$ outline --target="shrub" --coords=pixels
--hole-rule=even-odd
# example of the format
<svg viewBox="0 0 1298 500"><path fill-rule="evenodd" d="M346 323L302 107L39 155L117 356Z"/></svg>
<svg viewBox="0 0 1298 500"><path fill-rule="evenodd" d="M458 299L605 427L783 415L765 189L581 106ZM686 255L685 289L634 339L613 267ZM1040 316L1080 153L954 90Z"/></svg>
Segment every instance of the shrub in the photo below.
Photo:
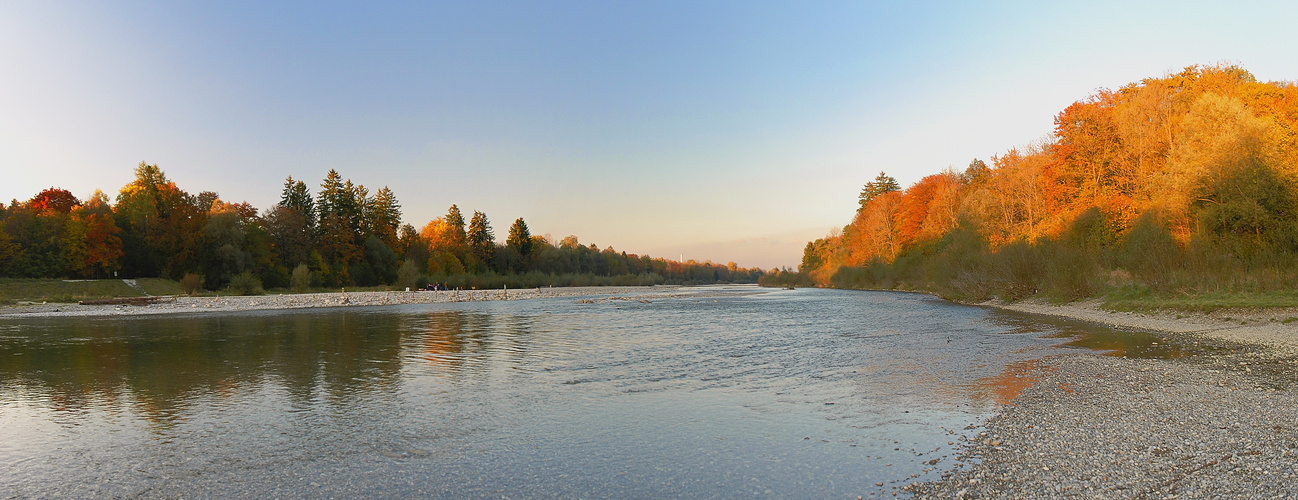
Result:
<svg viewBox="0 0 1298 500"><path fill-rule="evenodd" d="M375 236L369 236L364 243L364 262L368 264L373 277L373 284L393 284L397 278L398 259L394 252Z"/></svg>
<svg viewBox="0 0 1298 500"><path fill-rule="evenodd" d="M406 260L400 267L397 274L396 285L398 289L403 289L407 287L414 288L418 288L419 284L420 272L417 264L411 260Z"/></svg>
<svg viewBox="0 0 1298 500"><path fill-rule="evenodd" d="M307 265L304 263L298 265L293 271L290 280L291 287L295 292L302 293L312 286L312 274Z"/></svg>
<svg viewBox="0 0 1298 500"><path fill-rule="evenodd" d="M202 282L202 278L196 274L191 272L184 275L179 282L182 291L186 294L192 296L200 290Z"/></svg>
<svg viewBox="0 0 1298 500"><path fill-rule="evenodd" d="M1159 289L1169 282L1175 269L1180 267L1183 253L1172 234L1160 219L1157 213L1150 212L1141 216L1127 233L1119 248L1118 263L1143 282Z"/></svg>
<svg viewBox="0 0 1298 500"><path fill-rule="evenodd" d="M991 256L992 269L1000 298L1008 302L1021 300L1037 293L1037 284L1044 272L1044 263L1038 248L1020 239L1004 246Z"/></svg>
<svg viewBox="0 0 1298 500"><path fill-rule="evenodd" d="M264 293L261 280L249 271L244 271L232 277L229 284L230 290L240 295L258 295Z"/></svg>
<svg viewBox="0 0 1298 500"><path fill-rule="evenodd" d="M1099 274L1099 267L1095 262L1096 256L1083 249L1072 245L1050 241L1044 241L1038 245L1044 252L1046 259L1045 275L1041 281L1042 292L1053 298L1068 301L1079 300L1093 295L1097 292L1100 279Z"/></svg>

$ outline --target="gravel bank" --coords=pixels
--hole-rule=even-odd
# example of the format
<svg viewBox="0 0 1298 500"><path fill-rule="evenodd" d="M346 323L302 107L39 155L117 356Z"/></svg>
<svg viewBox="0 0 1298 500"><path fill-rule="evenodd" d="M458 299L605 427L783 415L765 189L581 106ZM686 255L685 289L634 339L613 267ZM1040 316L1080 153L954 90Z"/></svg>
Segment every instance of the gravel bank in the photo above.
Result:
<svg viewBox="0 0 1298 500"><path fill-rule="evenodd" d="M1273 308L1249 310L1233 309L1212 313L1166 312L1146 313L1105 311L1101 309L1099 300L1082 301L1061 305L1056 305L1030 300L1009 304L993 301L979 305L1030 313L1063 317L1093 322L1122 328L1192 335L1224 341L1264 345L1277 351L1277 355L1289 357L1298 356L1298 320L1298 309L1288 308Z"/></svg>
<svg viewBox="0 0 1298 500"><path fill-rule="evenodd" d="M921 497L948 498L1298 498L1298 393L1294 360L1277 359L1272 351L1242 349L1175 361L1119 358L1083 354L1054 358L1045 363L1041 379L988 421L983 431L963 441L964 447L955 467L936 482L906 486L903 490Z"/></svg>
<svg viewBox="0 0 1298 500"><path fill-rule="evenodd" d="M566 297L574 298L611 295L625 295L639 298L681 295L681 286L645 286L641 287L575 287L505 290L422 291L400 292L350 292L248 296L202 297L167 297L154 304L142 306L118 305L84 305L61 303L34 304L0 307L0 317L125 316L209 312L228 312L335 307L356 307L474 301L509 300Z"/></svg>
<svg viewBox="0 0 1298 500"><path fill-rule="evenodd" d="M1284 323L1298 312L1289 309L1235 310L1209 314L1179 313L1131 313L1103 311L1096 300L1060 305L1029 301L1011 304L988 302L981 305L1023 312L1078 319L1128 329L1168 333L1171 341L1217 347L1178 360L1130 359L1084 354L1055 357L1042 363L1041 379L985 423L983 431L962 440L963 448L955 466L938 481L906 486L901 491L927 498L1298 498L1298 323Z"/></svg>

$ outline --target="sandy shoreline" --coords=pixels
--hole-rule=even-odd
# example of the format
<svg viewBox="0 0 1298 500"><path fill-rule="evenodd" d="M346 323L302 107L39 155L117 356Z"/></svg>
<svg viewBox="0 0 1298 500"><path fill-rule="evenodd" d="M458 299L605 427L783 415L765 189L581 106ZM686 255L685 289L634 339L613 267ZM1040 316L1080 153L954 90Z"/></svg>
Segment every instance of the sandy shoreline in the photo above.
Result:
<svg viewBox="0 0 1298 500"><path fill-rule="evenodd" d="M332 307L357 307L478 301L521 300L568 297L575 298L606 295L651 296L677 295L682 286L648 286L571 287L505 290L419 291L342 292L248 296L192 297L185 296L163 297L156 303L142 306L120 305L82 305L70 303L53 303L0 306L0 318L73 317L136 316L165 314L208 313L302 309Z"/></svg>

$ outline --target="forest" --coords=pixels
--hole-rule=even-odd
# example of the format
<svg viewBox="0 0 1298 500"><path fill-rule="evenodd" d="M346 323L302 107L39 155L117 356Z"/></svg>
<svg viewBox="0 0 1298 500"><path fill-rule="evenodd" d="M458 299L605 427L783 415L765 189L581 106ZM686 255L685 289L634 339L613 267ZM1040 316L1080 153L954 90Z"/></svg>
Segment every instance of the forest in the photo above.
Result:
<svg viewBox="0 0 1298 500"><path fill-rule="evenodd" d="M1298 285L1298 88L1291 82L1261 82L1237 65L1194 66L1160 78L1149 78L1112 90L1101 90L1056 114L1053 133L1038 142L981 160L924 177L905 189L884 172L865 185L853 220L841 230L807 244L799 269L768 273L763 284L920 290L959 300L980 301L995 298L1011 301L1033 296L1065 301L1101 296L1175 300L1209 296L1279 297L1289 304Z"/></svg>
<svg viewBox="0 0 1298 500"><path fill-rule="evenodd" d="M256 294L267 288L306 290L349 286L415 288L437 283L454 288L481 288L598 285L696 284L726 282L756 282L763 274L762 270L695 261L677 262L582 244L575 235L556 241L532 234L522 217L512 222L502 243L485 214L474 211L467 220L457 205L419 229L402 221L401 205L388 186L373 192L330 169L314 195L304 181L287 178L278 203L262 211L246 203L228 203L209 190L190 195L168 179L160 167L141 162L135 170L134 180L119 190L114 200L98 190L82 201L67 190L51 187L26 200L0 204L0 278L111 278L164 277L178 280L185 292L225 289Z"/></svg>

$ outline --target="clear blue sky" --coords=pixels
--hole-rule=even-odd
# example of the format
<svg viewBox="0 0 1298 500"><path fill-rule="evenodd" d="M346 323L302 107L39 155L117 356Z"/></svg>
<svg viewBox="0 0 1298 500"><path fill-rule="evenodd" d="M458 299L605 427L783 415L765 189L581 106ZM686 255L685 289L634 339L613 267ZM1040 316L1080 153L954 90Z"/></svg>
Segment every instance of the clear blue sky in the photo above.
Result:
<svg viewBox="0 0 1298 500"><path fill-rule="evenodd" d="M516 216L526 218L533 231L638 253L767 267L798 264L804 243L850 221L861 186L883 169L907 186L921 177L1038 140L1050 132L1054 114L1094 91L1199 64L1238 62L1262 80L1298 80L1298 4L1291 2L889 2L885 3L655 2L465 2L448 4L208 2L41 2L4 2L0 19L0 199L25 199L52 185L84 197L97 188L114 196L141 160L157 164L186 191L216 190L223 199L270 207L289 174L316 187L329 168L373 189L389 185L403 204L405 220L419 227L454 204L488 214L500 238Z"/></svg>

